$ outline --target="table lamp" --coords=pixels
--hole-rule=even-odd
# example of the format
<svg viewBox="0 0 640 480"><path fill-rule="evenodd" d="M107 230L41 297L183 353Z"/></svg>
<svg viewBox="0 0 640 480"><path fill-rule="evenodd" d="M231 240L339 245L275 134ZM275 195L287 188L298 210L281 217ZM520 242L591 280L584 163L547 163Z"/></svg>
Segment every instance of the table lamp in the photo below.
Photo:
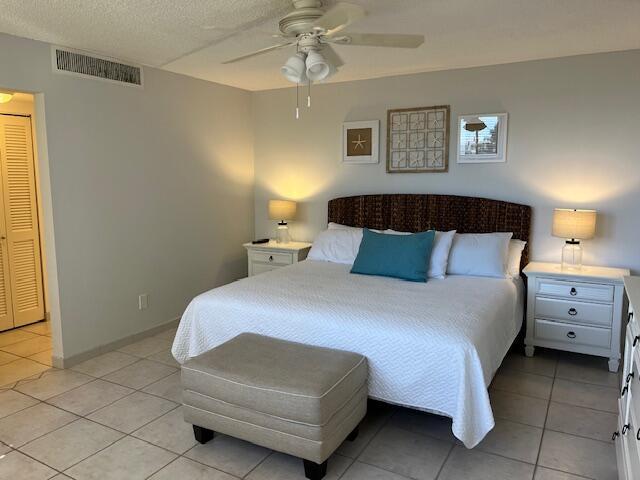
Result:
<svg viewBox="0 0 640 480"><path fill-rule="evenodd" d="M552 234L557 237L566 238L566 243L562 251L562 261L561 268L569 270L573 269L578 270L582 268L582 256L583 252L580 244L580 240L589 239L593 238L595 234L596 218L596 210L554 209L553 224Z"/></svg>
<svg viewBox="0 0 640 480"><path fill-rule="evenodd" d="M268 205L269 217L272 220L277 220L279 221L276 233L276 239L277 243L290 243L290 237L287 222L287 220L291 220L295 218L297 207L296 202L287 200L270 200Z"/></svg>

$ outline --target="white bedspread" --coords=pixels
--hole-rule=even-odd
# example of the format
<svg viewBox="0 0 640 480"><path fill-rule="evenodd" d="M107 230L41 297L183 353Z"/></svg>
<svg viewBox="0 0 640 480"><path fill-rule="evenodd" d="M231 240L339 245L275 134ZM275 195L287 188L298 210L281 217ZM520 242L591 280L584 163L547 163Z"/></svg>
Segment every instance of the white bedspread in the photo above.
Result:
<svg viewBox="0 0 640 480"><path fill-rule="evenodd" d="M303 262L235 282L201 294L191 301L182 318L172 349L173 356L181 363L210 349L243 332L251 332L304 343L358 352L366 356L369 363L369 395L373 398L449 416L453 419L452 433L469 448L478 444L494 425L487 387L521 326L523 310L522 280L451 276L443 280L431 279L425 284L386 278L349 274L350 266L308 260Z"/></svg>

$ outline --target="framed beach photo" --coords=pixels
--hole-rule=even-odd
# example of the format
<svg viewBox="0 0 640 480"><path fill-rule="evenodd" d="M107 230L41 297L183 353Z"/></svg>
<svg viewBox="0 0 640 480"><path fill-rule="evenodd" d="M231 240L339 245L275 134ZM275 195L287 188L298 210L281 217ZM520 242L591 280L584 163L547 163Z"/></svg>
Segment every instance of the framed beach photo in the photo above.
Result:
<svg viewBox="0 0 640 480"><path fill-rule="evenodd" d="M377 164L379 161L379 119L372 121L365 121L347 122L343 123L343 155L342 162L348 164Z"/></svg>
<svg viewBox="0 0 640 480"><path fill-rule="evenodd" d="M506 162L508 113L496 113L494 114L484 114L462 115L458 117L457 163L483 163Z"/></svg>

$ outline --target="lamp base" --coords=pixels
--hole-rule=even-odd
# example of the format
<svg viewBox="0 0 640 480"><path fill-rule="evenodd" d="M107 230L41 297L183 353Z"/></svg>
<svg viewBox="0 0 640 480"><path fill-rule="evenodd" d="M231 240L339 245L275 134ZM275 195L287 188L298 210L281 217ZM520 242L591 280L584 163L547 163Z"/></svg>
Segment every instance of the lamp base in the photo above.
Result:
<svg viewBox="0 0 640 480"><path fill-rule="evenodd" d="M276 242L279 243L289 243L291 240L289 232L288 225L284 222L280 222L278 225L276 233Z"/></svg>
<svg viewBox="0 0 640 480"><path fill-rule="evenodd" d="M582 261L583 251L579 241L573 240L567 240L565 245L562 250L562 257L561 270L580 270L582 267Z"/></svg>

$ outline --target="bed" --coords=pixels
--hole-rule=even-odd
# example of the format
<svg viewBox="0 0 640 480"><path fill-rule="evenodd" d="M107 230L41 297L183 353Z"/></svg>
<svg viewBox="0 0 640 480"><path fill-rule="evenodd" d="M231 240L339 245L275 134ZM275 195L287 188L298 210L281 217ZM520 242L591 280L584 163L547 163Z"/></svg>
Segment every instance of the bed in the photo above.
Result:
<svg viewBox="0 0 640 480"><path fill-rule="evenodd" d="M372 398L452 417L452 432L469 448L475 446L495 426L487 388L523 324L524 286L521 278L507 279L455 276L422 284L386 278L350 274L348 265L307 260L297 264L238 281L201 294L190 303L183 316L172 349L174 357L181 363L210 349L243 332L251 332L309 344L354 351L367 356L370 368L369 393ZM410 231L458 229L462 233L509 231L518 239L529 241L530 207L494 200L442 195L371 195L336 199L329 202L329 221L353 226ZM521 263L526 265L526 249Z"/></svg>

